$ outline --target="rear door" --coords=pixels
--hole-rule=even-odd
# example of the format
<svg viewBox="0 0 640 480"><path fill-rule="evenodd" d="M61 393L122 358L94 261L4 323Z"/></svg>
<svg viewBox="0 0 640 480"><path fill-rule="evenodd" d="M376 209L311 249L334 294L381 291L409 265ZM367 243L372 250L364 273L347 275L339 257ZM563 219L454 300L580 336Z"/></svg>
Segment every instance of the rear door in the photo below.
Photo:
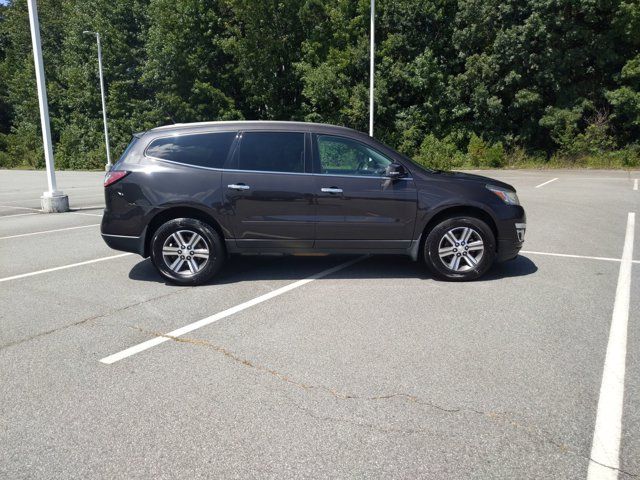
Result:
<svg viewBox="0 0 640 480"><path fill-rule="evenodd" d="M314 240L316 207L314 203L314 183L306 153L309 148L310 140L304 132L246 131L241 133L239 144L229 164L225 168L222 178L226 209L234 234L237 247L245 249L255 249L312 248Z"/></svg>
<svg viewBox="0 0 640 480"><path fill-rule="evenodd" d="M349 138L329 135L314 135L315 190L318 205L315 248L366 249L407 249L411 244L415 222L417 194L413 179L409 177L393 180L384 176L385 169L393 160L363 143Z"/></svg>

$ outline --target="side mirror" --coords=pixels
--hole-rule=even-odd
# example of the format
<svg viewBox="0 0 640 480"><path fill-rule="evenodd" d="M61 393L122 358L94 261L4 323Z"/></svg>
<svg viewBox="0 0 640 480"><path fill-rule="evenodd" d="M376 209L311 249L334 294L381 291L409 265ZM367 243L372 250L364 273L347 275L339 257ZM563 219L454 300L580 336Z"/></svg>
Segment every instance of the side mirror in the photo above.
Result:
<svg viewBox="0 0 640 480"><path fill-rule="evenodd" d="M385 176L392 179L398 179L406 176L407 174L406 169L400 164L396 163L392 163L386 167Z"/></svg>

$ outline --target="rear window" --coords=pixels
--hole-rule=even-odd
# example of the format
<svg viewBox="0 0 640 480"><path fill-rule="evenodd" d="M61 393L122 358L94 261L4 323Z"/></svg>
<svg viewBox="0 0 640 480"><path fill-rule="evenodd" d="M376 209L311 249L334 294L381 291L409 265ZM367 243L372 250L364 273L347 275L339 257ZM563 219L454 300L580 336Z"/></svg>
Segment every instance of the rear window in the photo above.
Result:
<svg viewBox="0 0 640 480"><path fill-rule="evenodd" d="M139 141L139 137L135 136L134 136L131 141L122 154L119 159L117 163L122 163L126 158L137 143Z"/></svg>
<svg viewBox="0 0 640 480"><path fill-rule="evenodd" d="M157 158L197 166L215 168L222 168L227 157L229 150L237 132L219 132L212 133L181 135L156 139L147 147L146 155Z"/></svg>
<svg viewBox="0 0 640 480"><path fill-rule="evenodd" d="M238 161L240 170L304 173L304 133L284 132L245 132L242 136Z"/></svg>

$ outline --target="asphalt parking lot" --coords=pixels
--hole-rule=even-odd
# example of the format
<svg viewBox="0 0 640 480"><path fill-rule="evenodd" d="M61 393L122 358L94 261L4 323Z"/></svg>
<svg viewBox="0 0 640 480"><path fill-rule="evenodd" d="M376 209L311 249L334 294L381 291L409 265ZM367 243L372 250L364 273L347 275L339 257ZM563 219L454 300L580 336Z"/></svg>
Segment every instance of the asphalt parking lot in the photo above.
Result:
<svg viewBox="0 0 640 480"><path fill-rule="evenodd" d="M148 260L108 249L98 234L103 201L101 172L60 172L57 183L69 196L72 213L39 214L39 197L46 184L44 172L0 170L0 478L538 478L632 478L640 474L640 249L638 171L504 171L482 172L515 185L528 216L525 250L516 260L497 266L481 281L460 284L437 281L410 259L391 257L241 257L230 259L219 279L204 287L186 288L164 284Z"/></svg>

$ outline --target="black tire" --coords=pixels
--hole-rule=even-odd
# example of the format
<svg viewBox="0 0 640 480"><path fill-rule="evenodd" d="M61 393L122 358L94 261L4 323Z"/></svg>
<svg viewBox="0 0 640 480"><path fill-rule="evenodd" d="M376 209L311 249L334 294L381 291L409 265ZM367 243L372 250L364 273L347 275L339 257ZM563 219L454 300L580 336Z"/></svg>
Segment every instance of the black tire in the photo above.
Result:
<svg viewBox="0 0 640 480"><path fill-rule="evenodd" d="M424 261L429 270L438 278L451 281L467 281L474 280L482 276L492 265L495 259L496 251L495 237L490 227L483 221L477 218L469 216L455 216L444 220L431 229L426 238L423 248ZM480 256L480 250L470 251L466 243L456 242L455 246L449 239L445 239L446 234L453 231L454 235L453 239L458 240L458 231L462 239L462 233L466 232L465 228L471 229L472 249L479 247L478 241L482 239L482 251ZM441 247L446 248L456 249L456 253L452 253L442 260L439 252ZM465 270L456 270L449 267L454 263L454 256L458 258L459 268Z"/></svg>
<svg viewBox="0 0 640 480"><path fill-rule="evenodd" d="M217 231L208 224L194 218L178 218L169 221L160 226L155 232L151 241L151 260L158 271L168 282L184 285L199 285L207 282L216 275L223 265L225 257L225 250L223 241ZM181 244L174 246L174 239L178 240L178 234L189 243L194 237L187 232L192 232L199 235L202 240L198 239L196 255L189 257L189 250L179 252L184 255L171 254L165 258L162 251L168 241L167 249L180 248ZM181 257L184 261L181 265L182 271L175 272L167 262L176 260ZM204 243L208 251L208 258L201 257L204 253ZM188 264L192 261L196 268L192 269Z"/></svg>

